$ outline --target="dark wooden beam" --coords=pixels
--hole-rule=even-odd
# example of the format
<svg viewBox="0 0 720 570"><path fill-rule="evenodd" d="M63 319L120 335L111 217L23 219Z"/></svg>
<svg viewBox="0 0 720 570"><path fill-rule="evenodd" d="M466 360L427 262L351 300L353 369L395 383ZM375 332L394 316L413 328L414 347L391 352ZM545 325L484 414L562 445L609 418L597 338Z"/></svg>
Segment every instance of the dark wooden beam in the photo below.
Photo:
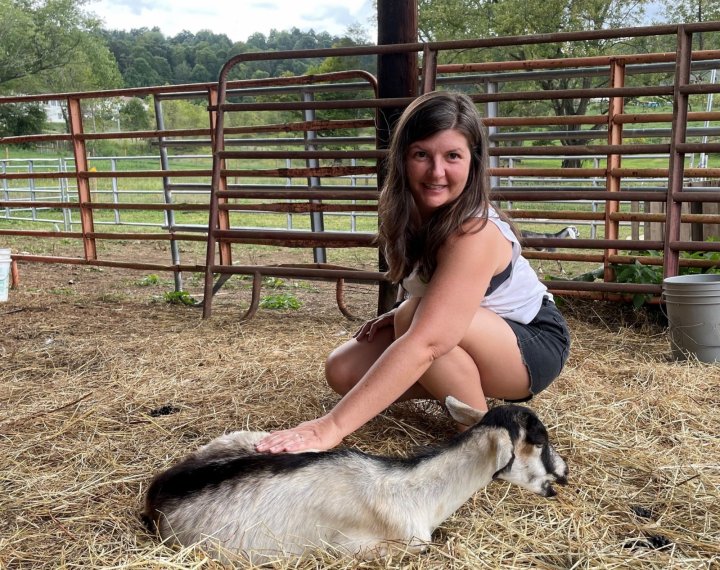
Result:
<svg viewBox="0 0 720 570"><path fill-rule="evenodd" d="M417 52L411 51L405 53L393 54L382 54L378 56L378 93L380 98L415 97L418 93L418 63ZM418 39L418 19L417 0L377 0L378 16L378 45L416 43ZM404 108L378 108L377 115L377 147L384 150L388 146L393 127ZM391 307L395 300L397 288L386 282L381 282L378 299L378 313L383 313ZM384 167L381 161L378 165L378 188L382 188L384 176ZM381 251L379 262L381 272L385 271L387 266Z"/></svg>

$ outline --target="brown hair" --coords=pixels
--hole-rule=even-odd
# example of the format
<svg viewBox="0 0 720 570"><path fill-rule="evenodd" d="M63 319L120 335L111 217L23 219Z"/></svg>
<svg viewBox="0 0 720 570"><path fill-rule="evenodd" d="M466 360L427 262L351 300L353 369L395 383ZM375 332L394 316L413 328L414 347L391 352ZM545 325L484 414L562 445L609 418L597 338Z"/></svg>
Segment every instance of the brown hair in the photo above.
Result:
<svg viewBox="0 0 720 570"><path fill-rule="evenodd" d="M389 266L388 277L396 284L409 274L417 264L420 276L427 282L435 271L437 251L448 237L461 231L465 222L473 217L479 221L473 227L474 232L485 226L488 215L490 187L486 170L487 160L487 141L477 109L469 97L460 93L435 91L420 96L409 105L399 119L393 131L386 161L386 176L379 198L379 240ZM471 153L471 163L467 184L458 198L438 208L427 222L423 224L409 188L406 172L407 149L412 143L425 139L447 129L453 129L463 134L467 140Z"/></svg>

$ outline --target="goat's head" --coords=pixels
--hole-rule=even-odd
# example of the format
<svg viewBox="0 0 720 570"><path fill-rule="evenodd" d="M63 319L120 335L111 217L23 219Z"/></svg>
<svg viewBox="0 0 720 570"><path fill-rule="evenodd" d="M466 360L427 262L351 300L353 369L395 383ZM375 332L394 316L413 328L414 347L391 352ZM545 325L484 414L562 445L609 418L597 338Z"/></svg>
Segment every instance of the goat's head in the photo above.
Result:
<svg viewBox="0 0 720 570"><path fill-rule="evenodd" d="M575 239L579 238L579 231L576 226L569 226L564 229L565 234L566 232L566 237L571 239Z"/></svg>
<svg viewBox="0 0 720 570"><path fill-rule="evenodd" d="M505 433L502 439L509 448L494 477L516 484L539 495L547 497L557 495L551 483L567 484L568 468L566 463L549 442L547 429L533 411L525 406L513 405L504 405L496 407L485 413L464 404L449 396L446 401L447 408L454 419L462 424L497 428Z"/></svg>

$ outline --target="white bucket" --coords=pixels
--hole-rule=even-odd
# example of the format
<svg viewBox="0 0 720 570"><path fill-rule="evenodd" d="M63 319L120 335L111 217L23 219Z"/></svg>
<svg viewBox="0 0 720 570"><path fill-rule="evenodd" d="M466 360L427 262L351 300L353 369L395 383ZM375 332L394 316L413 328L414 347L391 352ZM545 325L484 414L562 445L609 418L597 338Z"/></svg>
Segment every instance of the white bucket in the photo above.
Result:
<svg viewBox="0 0 720 570"><path fill-rule="evenodd" d="M667 277L663 282L663 295L666 305L672 351L675 358L684 359L690 354L696 356L698 360L709 363L720 362L720 275L706 274Z"/></svg>
<svg viewBox="0 0 720 570"><path fill-rule="evenodd" d="M11 250L9 249L0 248L0 302L6 302L8 299L8 294L10 282L11 268Z"/></svg>

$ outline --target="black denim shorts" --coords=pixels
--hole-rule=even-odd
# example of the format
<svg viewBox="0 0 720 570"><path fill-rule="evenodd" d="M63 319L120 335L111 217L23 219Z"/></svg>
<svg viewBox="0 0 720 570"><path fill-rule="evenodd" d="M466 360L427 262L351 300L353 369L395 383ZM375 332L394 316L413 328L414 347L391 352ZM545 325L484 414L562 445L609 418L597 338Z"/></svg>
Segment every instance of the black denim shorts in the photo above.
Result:
<svg viewBox="0 0 720 570"><path fill-rule="evenodd" d="M527 401L550 385L559 375L569 355L570 343L570 335L566 321L553 302L545 297L537 315L528 325L505 319L515 333L524 363L528 370L530 378L530 396L520 400L513 400L518 402Z"/></svg>

